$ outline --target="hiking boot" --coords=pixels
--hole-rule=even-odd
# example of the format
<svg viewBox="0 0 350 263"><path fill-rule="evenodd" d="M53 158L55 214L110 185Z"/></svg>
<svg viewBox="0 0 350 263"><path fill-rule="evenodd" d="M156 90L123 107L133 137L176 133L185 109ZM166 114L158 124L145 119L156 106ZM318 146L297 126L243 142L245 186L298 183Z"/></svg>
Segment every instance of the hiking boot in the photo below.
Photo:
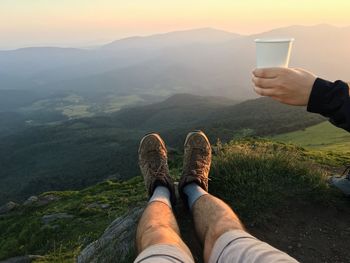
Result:
<svg viewBox="0 0 350 263"><path fill-rule="evenodd" d="M149 198L152 196L154 191L157 186L164 186L168 188L170 192L171 196L171 203L175 205L175 195L173 179L170 176L169 170L167 162L167 152L166 147L164 142L158 134L154 133L143 136L141 141L138 152L139 158L139 164L141 172L144 178L145 185L148 192Z"/></svg>
<svg viewBox="0 0 350 263"><path fill-rule="evenodd" d="M182 177L181 177L178 188L180 195L187 205L187 197L183 190L185 186L191 183L195 183L208 192L208 179L211 162L211 148L210 143L208 139L205 134L201 131L195 131L189 133L186 138L184 145L184 156Z"/></svg>

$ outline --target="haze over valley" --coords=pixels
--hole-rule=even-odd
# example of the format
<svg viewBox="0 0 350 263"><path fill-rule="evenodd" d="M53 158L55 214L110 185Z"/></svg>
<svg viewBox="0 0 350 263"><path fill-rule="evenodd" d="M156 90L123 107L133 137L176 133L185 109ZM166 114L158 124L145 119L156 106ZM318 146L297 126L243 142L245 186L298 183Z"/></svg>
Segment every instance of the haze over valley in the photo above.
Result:
<svg viewBox="0 0 350 263"><path fill-rule="evenodd" d="M132 262L136 256L134 247L136 222L147 201L146 193L138 164L138 149L140 140L146 133L157 132L166 142L170 175L176 180L180 178L183 168L183 144L188 132L199 129L204 131L212 145L212 160L209 192L227 202L239 215L249 232L303 262L350 262L348 247L350 236L346 230L350 209L344 197L329 185L327 176L343 172L343 165L350 162L350 134L334 126L320 115L307 112L305 107L288 106L270 98L258 96L253 90L252 71L255 67L255 38L295 38L289 67L304 68L328 80L350 80L350 67L346 66L350 60L350 28L321 24L310 26L287 26L260 33L244 34L273 24L288 25L287 21L311 22L300 18L308 12L317 15L312 0L297 4L287 1L267 5L267 1L208 1L199 8L196 1L180 3L154 0L146 3L77 0L54 2L45 1L3 2L0 22L17 18L11 23L0 23L4 48L22 46L27 48L0 51L0 260L35 262ZM179 205L175 210L186 242L190 244L196 262L201 262L202 252L193 240L197 240L189 222L191 216ZM346 13L333 3L320 2L317 7L319 20L312 16L313 21L330 21L342 26L342 15ZM98 35L108 37L113 32L130 36L135 28L138 33L149 31L150 35L123 38L97 45L86 42L79 47L63 45ZM208 24L221 25L225 28L242 28L238 33L207 27L153 34L173 25L180 26L183 21L187 26ZM62 43L62 46L42 46L39 42L46 43ZM28 47L28 43L39 43L37 47ZM184 19L183 6L190 18Z"/></svg>
<svg viewBox="0 0 350 263"><path fill-rule="evenodd" d="M177 148L182 144L182 137L189 129L205 128L211 139L227 141L238 136L255 135L266 136L295 131L325 121L322 117L307 113L304 108L292 108L257 96L252 89L251 72L255 64L255 54L254 39L266 37L292 37L296 39L292 54L291 66L302 67L329 79L346 79L350 74L350 68L343 66L345 61L350 61L350 54L347 50L350 42L350 27L338 27L327 25L311 26L293 26L277 29L259 34L247 36L210 28L205 28L117 40L108 44L87 49L48 47L26 48L8 51L0 51L0 139L2 159L0 177L1 185L6 186L0 200L4 201L51 189L80 188L117 173L117 178L127 178L138 174L136 165L123 165L136 159L135 147L142 134L149 131L162 131L172 147ZM5 193L9 183L15 190L11 193ZM97 165L98 177L89 163ZM85 155L77 154L85 147Z"/></svg>
<svg viewBox="0 0 350 263"><path fill-rule="evenodd" d="M83 94L92 94L111 93L119 95L135 95L147 94L165 96L176 93L191 93L201 95L214 95L227 96L236 100L243 100L255 97L250 87L251 71L255 65L255 46L253 39L267 37L294 37L296 40L293 48L290 66L306 68L318 75L330 79L348 79L350 68L343 66L345 61L349 61L350 27L338 27L327 25L315 26L292 26L273 30L259 34L245 36L210 28L206 28L174 32L144 37L132 37L115 41L108 44L90 49L62 48L50 47L27 48L9 51L0 51L0 90L18 89L42 92L72 91Z"/></svg>

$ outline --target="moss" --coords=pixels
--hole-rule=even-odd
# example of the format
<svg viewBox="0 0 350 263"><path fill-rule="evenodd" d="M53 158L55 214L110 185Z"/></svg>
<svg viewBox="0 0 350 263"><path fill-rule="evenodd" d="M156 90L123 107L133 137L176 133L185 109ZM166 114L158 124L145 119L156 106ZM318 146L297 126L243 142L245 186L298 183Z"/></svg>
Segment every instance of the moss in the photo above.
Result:
<svg viewBox="0 0 350 263"><path fill-rule="evenodd" d="M143 182L140 176L124 182L112 181L107 181L85 189L81 191L49 192L41 195L49 195L59 196L61 199L52 202L45 206L39 207L34 206L30 207L23 207L5 217L0 218L0 259L4 259L9 257L26 254L38 254L46 256L37 262L73 262L75 257L79 252L81 248L98 238L103 232L106 227L117 217L122 215L128 211L128 209L141 203L146 197ZM45 225L42 221L42 216L55 213L65 213L75 216L71 219L59 219ZM93 203L98 205L90 207L88 206ZM104 209L100 205L102 204L107 205Z"/></svg>

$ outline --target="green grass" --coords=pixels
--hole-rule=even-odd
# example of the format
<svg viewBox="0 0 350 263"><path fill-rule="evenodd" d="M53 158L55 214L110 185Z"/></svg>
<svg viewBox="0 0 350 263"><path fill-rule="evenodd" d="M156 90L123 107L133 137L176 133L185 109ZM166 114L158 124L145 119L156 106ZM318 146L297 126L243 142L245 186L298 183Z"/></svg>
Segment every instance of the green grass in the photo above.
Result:
<svg viewBox="0 0 350 263"><path fill-rule="evenodd" d="M140 96L136 95L120 96L112 94L106 97L104 102L97 103L87 100L80 96L73 93L63 97L58 97L47 99L39 100L35 102L31 105L20 109L24 112L28 111L28 112L48 110L58 112L67 117L71 119L90 117L103 113L109 113L117 111L126 106L130 105L134 105L144 101Z"/></svg>
<svg viewBox="0 0 350 263"><path fill-rule="evenodd" d="M46 257L38 262L74 262L74 258L78 255L82 247L97 239L103 232L106 227L116 218L126 213L129 208L136 206L145 200L145 194L143 182L139 176L128 181L122 182L117 182L107 181L80 191L49 192L42 195L52 194L61 198L60 199L42 207L31 206L27 207L22 206L18 209L6 216L0 217L0 260L18 255L33 254L38 254ZM75 217L71 219L59 219L46 225L42 221L42 216L55 213L66 213ZM106 209L98 207L89 207L91 203L106 204L110 206Z"/></svg>
<svg viewBox="0 0 350 263"><path fill-rule="evenodd" d="M108 97L108 100L105 106L101 108L104 110L102 111L108 113L117 111L126 106L136 104L139 102L143 102L144 100L137 95L121 96L112 95Z"/></svg>
<svg viewBox="0 0 350 263"><path fill-rule="evenodd" d="M297 145L309 150L310 157L316 160L320 163L333 166L341 166L350 163L350 133L334 126L328 122L322 122L322 123L309 127L303 130L282 134L272 137L273 140Z"/></svg>
<svg viewBox="0 0 350 263"><path fill-rule="evenodd" d="M209 191L224 200L232 206L246 224L268 221L278 210L287 206L292 202L297 203L307 202L313 204L322 204L332 202L340 196L334 190L330 189L326 181L328 173L317 166L318 156L300 147L288 144L274 142L266 139L252 138L236 140L224 145L219 142L216 148L216 153L213 158ZM124 214L131 208L139 205L146 200L146 193L142 179L138 176L127 181L107 181L79 191L48 192L42 195L50 194L61 198L43 207L33 206L26 207L22 206L7 215L0 217L0 260L13 256L29 254L38 254L45 257L36 262L73 262L78 254L86 245L99 238L107 226L116 218ZM171 157L169 166L171 175L178 178L181 172L182 155L174 153ZM45 225L42 221L43 214L65 213L75 216L71 219L60 219ZM92 203L109 204L109 208L91 207Z"/></svg>
<svg viewBox="0 0 350 263"><path fill-rule="evenodd" d="M232 142L219 148L219 153L214 158L211 173L210 191L223 199L230 204L234 208L246 223L253 223L259 221L266 221L273 215L275 211L291 202L328 202L332 200L333 190L331 190L326 182L327 176L327 172L318 168L315 162L310 159L311 154L297 146L274 142L262 139L246 139Z"/></svg>
<svg viewBox="0 0 350 263"><path fill-rule="evenodd" d="M63 112L61 113L69 118L75 118L90 117L94 115L93 113L89 112L89 110L90 106L86 105L68 105L70 106L66 106L57 108L55 109Z"/></svg>
<svg viewBox="0 0 350 263"><path fill-rule="evenodd" d="M341 129L336 127L328 122L322 122L322 123L309 127L303 130L287 133L275 136L272 139L283 142L292 143L312 150L335 151L346 152L350 153L350 133Z"/></svg>

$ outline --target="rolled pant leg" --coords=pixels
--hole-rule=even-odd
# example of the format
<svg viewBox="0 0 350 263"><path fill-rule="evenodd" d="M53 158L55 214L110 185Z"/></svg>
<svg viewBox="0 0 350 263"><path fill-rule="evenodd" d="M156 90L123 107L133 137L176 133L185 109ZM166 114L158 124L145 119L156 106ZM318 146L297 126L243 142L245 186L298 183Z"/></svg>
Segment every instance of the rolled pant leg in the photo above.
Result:
<svg viewBox="0 0 350 263"><path fill-rule="evenodd" d="M233 230L225 233L219 237L214 246L209 260L209 263L255 263L279 263L290 262L294 263L298 261L291 257L287 254L257 239L243 230Z"/></svg>
<svg viewBox="0 0 350 263"><path fill-rule="evenodd" d="M194 263L194 261L192 257L191 257L181 249L174 245L161 244L159 245L154 245L147 248L139 254L137 258L135 259L134 263L190 263Z"/></svg>

